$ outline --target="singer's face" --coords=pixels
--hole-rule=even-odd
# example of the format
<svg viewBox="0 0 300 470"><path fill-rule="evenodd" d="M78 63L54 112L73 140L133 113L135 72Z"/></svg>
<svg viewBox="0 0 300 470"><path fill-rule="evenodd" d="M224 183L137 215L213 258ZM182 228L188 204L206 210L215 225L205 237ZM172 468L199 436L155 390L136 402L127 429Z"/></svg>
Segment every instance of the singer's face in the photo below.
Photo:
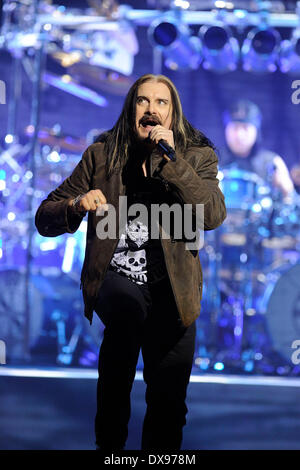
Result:
<svg viewBox="0 0 300 470"><path fill-rule="evenodd" d="M161 125L167 129L171 129L172 119L172 107L171 94L169 89L163 82L147 81L141 85L138 89L136 103L136 117L135 124L138 137L143 140L147 138L150 132L155 125Z"/></svg>

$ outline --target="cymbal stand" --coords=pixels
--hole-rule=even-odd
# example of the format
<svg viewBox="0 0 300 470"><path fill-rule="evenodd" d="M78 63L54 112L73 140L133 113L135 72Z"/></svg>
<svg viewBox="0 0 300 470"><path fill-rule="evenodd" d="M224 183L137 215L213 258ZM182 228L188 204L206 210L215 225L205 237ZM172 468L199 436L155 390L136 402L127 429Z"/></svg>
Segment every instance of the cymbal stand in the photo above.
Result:
<svg viewBox="0 0 300 470"><path fill-rule="evenodd" d="M35 0L28 5L27 17L25 28L31 32L36 33L37 40L34 46L35 51L34 62L34 72L32 82L32 100L30 124L33 130L29 152L29 158L28 171L30 172L31 178L27 187L27 203L29 215L27 238L26 266L25 277L25 296L24 303L25 307L24 330L24 361L30 360L30 354L29 350L30 340L30 309L34 308L31 304L30 290L31 286L32 250L32 242L35 229L33 212L36 166L36 159L39 147L38 140L38 134L40 118L40 93L44 54L45 38L41 31L41 26L38 25L39 30L37 31L36 23L39 1ZM18 18L20 24L18 24L19 28L14 25L10 28L10 19L8 13L5 18L4 26L1 33L7 34L9 38L6 44L4 35L4 44L13 55L13 74L14 80L10 97L8 127L8 132L16 141L17 127L17 117L18 105L21 95L21 68L23 51L26 47L19 38L23 19L21 14ZM5 2L7 8L6 12L7 14L10 2Z"/></svg>
<svg viewBox="0 0 300 470"><path fill-rule="evenodd" d="M206 232L206 238L208 238L206 245L204 248L208 259L208 268L207 279L203 282L207 281L207 289L205 293L206 298L203 303L208 305L210 322L209 320L210 329L208 335L209 337L206 342L212 349L205 352L210 356L215 354L214 352L217 348L217 324L220 313L221 305L221 288L219 280L219 274L221 267L221 257L222 257L220 249L220 231L218 229L212 232Z"/></svg>
<svg viewBox="0 0 300 470"><path fill-rule="evenodd" d="M24 339L25 345L26 356L30 358L29 349L29 330L30 312L31 308L35 308L31 305L30 292L31 278L32 262L33 258L32 254L33 236L35 231L34 216L34 195L36 175L36 161L39 150L38 136L40 120L40 106L41 84L43 65L45 41L40 33L40 40L35 51L34 65L33 88L31 115L30 121L33 131L31 143L31 150L29 156L29 170L32 173L31 184L28 191L28 208L31 215L29 218L28 233L28 239L26 263L26 284L25 313L26 323Z"/></svg>
<svg viewBox="0 0 300 470"><path fill-rule="evenodd" d="M247 252L242 254L248 257L242 265L243 278L240 291L242 297L238 307L234 313L235 318L234 335L234 345L235 353L241 357L243 346L243 339L245 334L244 327L244 316L249 309L253 308L253 294L254 290L253 281L253 273L255 265L254 261L256 246L257 248L257 233L256 235L257 225L251 221L251 209L248 208L246 218L248 225L246 241Z"/></svg>
<svg viewBox="0 0 300 470"><path fill-rule="evenodd" d="M66 330L66 322L69 315L64 313L60 310L57 309L52 312L51 319L56 323L57 331L57 341L58 351L56 360L58 364L63 365L69 365L72 363L74 354L83 328L82 324L81 317L76 316L75 319L76 324L68 343L67 341Z"/></svg>
<svg viewBox="0 0 300 470"><path fill-rule="evenodd" d="M22 51L18 50L15 50L13 56L12 72L13 82L11 87L10 94L8 112L7 135L11 136L11 142L18 143L17 130L16 126L17 124L18 106L21 98L22 82L22 66L21 62L22 58Z"/></svg>

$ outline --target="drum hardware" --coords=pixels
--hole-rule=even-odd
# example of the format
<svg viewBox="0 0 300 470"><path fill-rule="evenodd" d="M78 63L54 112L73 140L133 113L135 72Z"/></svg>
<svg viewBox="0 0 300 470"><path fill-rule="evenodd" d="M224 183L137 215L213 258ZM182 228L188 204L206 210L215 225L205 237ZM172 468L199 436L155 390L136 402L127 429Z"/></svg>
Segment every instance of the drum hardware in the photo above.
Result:
<svg viewBox="0 0 300 470"><path fill-rule="evenodd" d="M291 346L293 340L300 338L300 291L299 286L300 264L296 263L294 266L288 265L283 268L281 273L277 272L270 276L267 284L267 288L261 302L261 310L265 313L269 329L275 350L290 364L292 351Z"/></svg>
<svg viewBox="0 0 300 470"><path fill-rule="evenodd" d="M48 128L44 127L39 129L38 136L38 140L41 144L49 146L49 149L55 149L57 152L62 153L65 151L73 153L81 154L85 150L86 146L86 140L81 138L79 139L73 136L64 134L60 124L55 124L52 128ZM33 130L30 125L25 128L25 133L29 138L32 134Z"/></svg>
<svg viewBox="0 0 300 470"><path fill-rule="evenodd" d="M52 23L52 36L53 40L49 45L48 51L51 57L62 66L73 79L73 86L78 88L86 86L91 87L90 94L93 94L92 90L115 94L124 96L133 83L131 76L133 69L133 57L138 53L138 44L134 30L126 21L109 21L105 18L99 18L100 15L80 18L68 16L68 20L64 24L63 20L57 24L58 14ZM41 22L46 21L46 17L40 17ZM72 33L67 32L69 27L73 29Z"/></svg>
<svg viewBox="0 0 300 470"><path fill-rule="evenodd" d="M198 325L197 332L196 350L198 355L203 358L208 358L212 355L212 351L215 347L217 339L217 332L215 327L221 304L221 292L219 286L219 279L218 274L220 270L220 265L221 259L219 247L220 240L216 231L205 232L204 245L200 251L199 255L201 262L203 273L203 298L201 302L201 311L200 316L197 321Z"/></svg>
<svg viewBox="0 0 300 470"><path fill-rule="evenodd" d="M27 319L25 310L25 306L23 301L27 287L26 284L26 276L25 269L21 269L15 266L11 267L8 266L0 271L1 299L0 304L0 336L5 342L7 346L7 362L13 363L17 361L22 363L27 361L26 352L27 354L27 347L31 347L40 331L43 313L42 296L32 279L29 292L34 308L29 312L30 316L28 336L28 346L24 344L24 331Z"/></svg>
<svg viewBox="0 0 300 470"><path fill-rule="evenodd" d="M275 249L285 249L294 248L298 241L300 233L300 205L293 203L289 205L284 204L281 202L277 201L273 208L272 213L268 222L269 237L263 241L263 245L268 248Z"/></svg>
<svg viewBox="0 0 300 470"><path fill-rule="evenodd" d="M125 76L120 73L82 62L77 62L67 67L68 72L77 82L82 83L86 86L103 93L113 94L117 96L125 96L133 83L133 78Z"/></svg>
<svg viewBox="0 0 300 470"><path fill-rule="evenodd" d="M66 321L69 316L65 314L58 310L54 310L51 315L51 319L56 323L57 331L57 343L58 349L57 360L56 358L58 364L69 365L72 363L73 357L74 352L78 343L79 338L82 331L81 317L75 317L75 327L71 335L69 342L67 342L66 333Z"/></svg>
<svg viewBox="0 0 300 470"><path fill-rule="evenodd" d="M95 317L92 327L83 315L83 303L78 285L78 280L74 280L68 274L60 275L51 275L49 271L46 276L42 275L38 270L37 274L32 275L34 285L38 292L42 301L42 312L39 318L39 327L35 332L35 336L31 339L30 350L31 354L43 361L51 356L57 365L72 365L77 364L94 366L98 358L98 353L102 338L103 332L103 327L100 323Z"/></svg>
<svg viewBox="0 0 300 470"><path fill-rule="evenodd" d="M43 78L44 82L48 84L64 91L94 104L101 107L104 107L108 105L106 98L100 95L94 91L84 86L77 83L69 76L63 76L61 77L54 74L48 73L44 73Z"/></svg>
<svg viewBox="0 0 300 470"><path fill-rule="evenodd" d="M23 146L19 144L14 143L0 153L0 165L6 165L14 171L14 173L20 176L24 174L24 170L16 159L20 160L24 155L28 155L30 148L30 144Z"/></svg>
<svg viewBox="0 0 300 470"><path fill-rule="evenodd" d="M211 245L207 244L208 276L204 275L204 295L202 320L209 311L210 341L202 333L199 351L212 359L224 360L248 372L258 370L273 374L275 369L268 357L267 336L263 328L262 318L268 318L269 304L265 308L266 314L260 313L257 289L260 277L266 276L264 287L268 288L268 283L272 284L263 301L267 302L268 295L273 296L275 277L272 281L270 271L276 267L279 282L283 275L284 253L274 261L277 251L297 250L298 220L294 216L298 206L290 210L274 200L268 207L270 192L259 178L244 172L224 173L223 183L228 213L227 220ZM60 182L64 168L76 162L68 157L62 165L55 158L56 153L61 159L63 151L80 152L81 140L71 139L59 132L54 134L48 129L39 129L38 110L37 77L44 77L42 64L39 60L40 34L31 35L31 24L26 25L26 33L19 34L20 24L16 23L7 47L18 57L29 47L35 52L35 68L34 77L35 97L33 105L31 124L33 128L29 150L35 148L33 161L28 161L33 178L21 183L24 173L17 157L5 160L5 164L20 177L9 200L4 196L6 212L21 200L24 193L29 196L29 209L24 211L20 201L18 222L11 221L11 234L19 243L27 229L26 222L32 218L34 204L52 189L51 182ZM70 10L61 15L58 8L41 4L42 14L38 14L37 21L42 27L47 23L51 25L43 47L56 60L69 60L66 71L72 71L70 83L78 93L85 91L81 86L85 81L94 88L98 82L101 88L117 86L112 91L128 88L129 79L118 72L101 67L100 56L96 56L97 48L90 46L101 39L97 32L117 27L116 21L109 22L81 15L73 18ZM67 325L73 314L66 309L51 305L51 322L56 324L56 334L61 363L66 364L73 361L81 338L92 346L95 342L80 324ZM30 248L31 278L44 272L55 270L57 280L62 266L42 265L48 251L40 248L50 240L39 242L35 240L21 241ZM49 84L65 89L65 79L48 74ZM47 302L61 302L60 294L48 292ZM54 250L62 253L60 263L67 252L63 241ZM34 182L41 174L42 188L36 190ZM77 255L73 255L73 274L77 275ZM11 135L15 133L12 118L10 126ZM270 263L265 259L267 250L272 259ZM6 240L4 245L12 247L13 243ZM10 230L3 224L3 233ZM79 79L78 83L74 79L76 74ZM68 45L68 33L71 37ZM83 39L90 38L88 43ZM77 29L75 35L72 30Z"/></svg>
<svg viewBox="0 0 300 470"><path fill-rule="evenodd" d="M213 232L219 241L214 244L222 261L218 265L217 284L215 278L216 267L212 258L209 262L215 272L211 277L209 266L204 274L208 285L218 286L221 301L217 308L218 312L214 319L214 328L218 333L214 348L204 342L203 334L198 334L197 341L198 365L205 361L205 369L222 370L222 361L228 368L242 372L287 375L296 373L287 361L272 348L272 335L269 331L266 312L266 300L273 291L274 285L287 267L291 255L285 256L285 250L291 249L295 261L299 260L299 253L296 252L297 240L295 236L299 219L297 215L298 208L285 206L275 198L274 204L270 198L270 190L261 179L243 172L243 171L225 171L221 177L221 186L224 192L228 215L223 225ZM270 237L274 224L274 220L278 221L278 214L285 222L280 221L281 227L288 224L294 230L288 240L285 234L277 229L276 233L281 242L279 246ZM204 294L202 314L214 308L205 299L209 292ZM197 321L203 330L203 319ZM281 251L280 255L274 260L277 251ZM272 250L266 248L272 246ZM289 242L292 237L293 243Z"/></svg>
<svg viewBox="0 0 300 470"><path fill-rule="evenodd" d="M104 16L108 19L113 18L117 13L119 5L115 0L107 0L109 1L99 3L97 0L88 0L88 4L92 7L99 16Z"/></svg>
<svg viewBox="0 0 300 470"><path fill-rule="evenodd" d="M20 177L18 190L14 191L13 195L9 200L9 204L12 204L15 212L17 201L21 199L21 195L26 194L29 211L24 210L24 201L19 209L26 213L26 231L28 236L26 242L22 240L24 254L27 255L27 260L23 260L27 268L27 275L25 284L27 288L23 293L24 295L28 320L24 322L24 338L27 349L23 350L23 356L29 357L30 344L29 337L30 326L28 325L30 318L29 310L32 308L29 290L31 285L31 281L33 264L33 258L32 251L34 247L33 242L33 235L35 231L33 224L34 205L36 196L43 197L49 188L44 188L45 191L35 191L35 180L39 170L43 167L38 146L41 140L48 143L54 143L60 147L68 150L70 149L78 151L78 143L66 136L56 135L55 137L49 133L43 134L39 129L39 103L40 83L42 75L45 43L52 38L48 35L36 33L32 34L28 32L20 34L17 27L12 29L11 34L7 34L8 41L5 46L12 52L15 59L14 63L20 68L20 62L24 51L29 47L33 47L35 52L33 75L33 95L31 116L30 133L31 140L30 144L22 148L21 146L11 148L1 156ZM24 182L24 173L23 169L11 155L15 151L14 156L21 152L29 154L29 158L27 172L32 175ZM16 107L10 110L10 116L8 133L14 133L17 115ZM11 98L11 103L17 103L18 101L16 93L21 91L17 83L13 88L14 94ZM8 243L4 240L5 255L13 258L13 254L8 251L12 244ZM59 173L49 172L49 167L47 174L51 178ZM12 230L17 227L17 222L11 221ZM8 204L4 209L9 210ZM81 142L81 146L80 151L83 147ZM15 77L19 74L14 74Z"/></svg>

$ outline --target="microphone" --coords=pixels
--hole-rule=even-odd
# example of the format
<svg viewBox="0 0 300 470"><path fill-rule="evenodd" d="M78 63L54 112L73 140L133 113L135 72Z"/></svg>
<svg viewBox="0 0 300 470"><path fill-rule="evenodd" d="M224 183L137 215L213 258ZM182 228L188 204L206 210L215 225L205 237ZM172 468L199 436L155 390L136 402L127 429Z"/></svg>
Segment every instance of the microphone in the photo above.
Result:
<svg viewBox="0 0 300 470"><path fill-rule="evenodd" d="M171 161L176 161L176 157L175 150L170 146L168 144L165 140L161 139L162 140L159 140L158 144L157 144L160 149L164 151L165 154L169 157Z"/></svg>
<svg viewBox="0 0 300 470"><path fill-rule="evenodd" d="M172 161L176 161L176 156L175 151L165 140L161 139L160 139L157 145L170 159ZM150 140L150 136L151 132L150 130L148 137Z"/></svg>

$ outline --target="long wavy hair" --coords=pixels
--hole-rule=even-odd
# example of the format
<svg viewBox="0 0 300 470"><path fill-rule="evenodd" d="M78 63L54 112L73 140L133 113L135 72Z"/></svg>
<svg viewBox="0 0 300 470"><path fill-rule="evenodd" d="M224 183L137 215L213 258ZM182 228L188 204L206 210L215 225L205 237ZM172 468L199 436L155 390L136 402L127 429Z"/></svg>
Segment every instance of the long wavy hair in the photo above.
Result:
<svg viewBox="0 0 300 470"><path fill-rule="evenodd" d="M169 88L172 101L172 121L171 128L173 132L175 148L183 152L190 146L196 146L201 147L208 146L214 149L215 148L211 141L200 131L194 128L184 116L178 92L172 81L167 77L163 75L146 74L140 77L131 87L127 95L120 115L116 123L113 128L99 136L95 142L104 142L107 157L106 164L106 175L109 179L111 174L119 168L125 165L129 157L130 150L135 144L135 134L133 131L135 127L136 100L139 86L148 81L162 82Z"/></svg>

